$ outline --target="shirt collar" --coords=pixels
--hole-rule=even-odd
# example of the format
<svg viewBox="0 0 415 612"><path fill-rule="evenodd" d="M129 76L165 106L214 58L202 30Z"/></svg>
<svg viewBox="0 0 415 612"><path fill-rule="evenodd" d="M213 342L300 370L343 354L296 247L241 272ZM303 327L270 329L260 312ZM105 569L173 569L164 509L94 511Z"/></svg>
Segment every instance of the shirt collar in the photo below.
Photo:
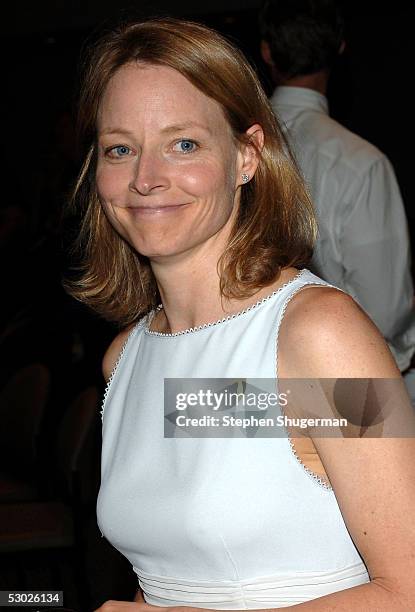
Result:
<svg viewBox="0 0 415 612"><path fill-rule="evenodd" d="M275 89L271 99L271 104L277 106L296 106L298 107L312 109L325 114L328 114L328 101L325 95L311 89L302 87L280 86Z"/></svg>

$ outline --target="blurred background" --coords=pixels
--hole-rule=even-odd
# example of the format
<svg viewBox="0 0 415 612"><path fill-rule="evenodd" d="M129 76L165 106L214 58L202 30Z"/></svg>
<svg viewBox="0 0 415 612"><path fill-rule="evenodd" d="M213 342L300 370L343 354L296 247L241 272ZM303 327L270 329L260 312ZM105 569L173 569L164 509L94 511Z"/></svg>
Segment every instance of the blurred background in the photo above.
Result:
<svg viewBox="0 0 415 612"><path fill-rule="evenodd" d="M121 18L166 15L195 19L218 29L241 47L256 68L268 94L272 91L271 81L260 57L257 18L260 1L212 0L202 4L185 0L115 3L108 0L46 0L37 3L22 0L14 6L14 16L3 20L2 78L5 104L2 125L5 146L0 214L0 237L2 286L0 340L2 367L0 374L0 589L63 589L65 605L80 612L95 609L107 599L131 600L138 585L128 562L102 537L96 524L95 505L99 482L101 433L100 406L105 385L101 373L102 355L118 329L103 321L64 293L61 282L73 264L68 250L78 230L78 215L67 210L68 197L80 166L75 134L75 115L80 53L100 30L110 26ZM414 8L402 0L384 4L353 0L342 3L346 20L346 48L332 74L328 96L332 116L382 150L394 164L405 205L413 242L415 233L415 208L413 111L415 104L412 82L413 66Z"/></svg>

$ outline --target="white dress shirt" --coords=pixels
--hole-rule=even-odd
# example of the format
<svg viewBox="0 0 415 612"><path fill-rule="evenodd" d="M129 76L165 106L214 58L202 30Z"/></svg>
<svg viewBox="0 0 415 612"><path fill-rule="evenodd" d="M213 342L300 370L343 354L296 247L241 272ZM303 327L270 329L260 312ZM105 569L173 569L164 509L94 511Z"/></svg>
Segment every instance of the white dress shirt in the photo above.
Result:
<svg viewBox="0 0 415 612"><path fill-rule="evenodd" d="M410 251L407 221L397 181L391 164L382 152L329 117L327 98L316 91L306 88L284 86L276 89L271 99L272 106L286 132L314 202L319 226L319 233L311 268L316 274L352 295L377 325L388 343L401 371L408 367L415 348L415 314L413 304L413 287L410 269Z"/></svg>

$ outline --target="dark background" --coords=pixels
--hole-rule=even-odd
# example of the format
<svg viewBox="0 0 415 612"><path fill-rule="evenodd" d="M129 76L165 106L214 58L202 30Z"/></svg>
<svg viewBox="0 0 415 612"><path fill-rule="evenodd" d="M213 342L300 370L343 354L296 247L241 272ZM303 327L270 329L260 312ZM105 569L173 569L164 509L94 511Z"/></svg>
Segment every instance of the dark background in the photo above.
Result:
<svg viewBox="0 0 415 612"><path fill-rule="evenodd" d="M0 211L0 267L2 278L0 353L3 365L0 375L0 386L21 366L38 361L47 364L52 376L52 391L43 425L43 444L40 449L41 463L47 467L52 461L50 440L70 399L87 384L95 384L103 391L100 364L104 350L117 330L68 297L62 289L61 280L72 264L67 251L77 229L75 218L64 214L70 190L80 165L75 138L74 124L80 52L96 32L123 17L165 14L196 19L216 28L239 44L254 64L268 93L272 90L265 67L259 55L259 36L256 25L258 1L212 0L205 4L180 0L171 3L166 1L117 3L106 0L51 1L34 2L24 1L14 3L12 19L3 18L2 47L2 71L4 108L2 126L4 162ZM415 104L413 83L414 9L402 1L385 4L352 0L343 4L346 21L346 48L333 73L328 95L332 116L380 148L393 162L403 196L413 243L415 238L414 175L415 165L413 115ZM107 598L129 598L134 591L135 583L129 567L93 529L90 535L91 542L89 564L93 596L97 606Z"/></svg>

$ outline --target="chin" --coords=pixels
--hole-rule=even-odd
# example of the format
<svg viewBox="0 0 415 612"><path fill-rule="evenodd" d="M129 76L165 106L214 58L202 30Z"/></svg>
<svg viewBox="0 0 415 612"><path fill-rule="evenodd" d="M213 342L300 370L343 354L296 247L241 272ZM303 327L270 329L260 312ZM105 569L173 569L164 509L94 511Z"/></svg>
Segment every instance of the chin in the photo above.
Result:
<svg viewBox="0 0 415 612"><path fill-rule="evenodd" d="M171 257L178 255L184 252L191 247L182 245L182 246L175 244L164 244L158 240L157 244L148 244L150 243L142 244L134 244L130 243L133 248L142 256L155 260L160 258Z"/></svg>

